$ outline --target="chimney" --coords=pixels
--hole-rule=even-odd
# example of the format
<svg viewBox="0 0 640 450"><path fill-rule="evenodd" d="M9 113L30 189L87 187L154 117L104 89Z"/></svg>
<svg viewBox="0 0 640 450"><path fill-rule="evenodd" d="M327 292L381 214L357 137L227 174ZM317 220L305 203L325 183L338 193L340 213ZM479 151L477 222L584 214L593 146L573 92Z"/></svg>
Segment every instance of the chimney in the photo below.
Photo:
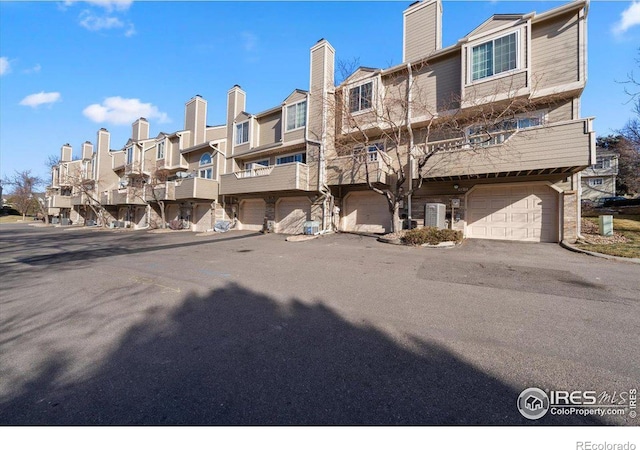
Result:
<svg viewBox="0 0 640 450"><path fill-rule="evenodd" d="M309 137L315 140L322 140L322 121L327 119L326 109L328 93L334 89L334 78L335 50L328 41L324 39L320 39L310 50L310 57L311 61L310 70L310 97L308 124Z"/></svg>
<svg viewBox="0 0 640 450"><path fill-rule="evenodd" d="M61 151L60 162L68 162L72 160L72 147L69 143L65 144L61 147Z"/></svg>
<svg viewBox="0 0 640 450"><path fill-rule="evenodd" d="M199 95L198 94L185 104L185 124L184 129L190 131L188 147L204 143L206 139L206 126L207 102Z"/></svg>
<svg viewBox="0 0 640 450"><path fill-rule="evenodd" d="M85 160L89 160L92 158L93 150L93 145L91 142L87 141L82 145L82 159Z"/></svg>
<svg viewBox="0 0 640 450"><path fill-rule="evenodd" d="M141 117L132 124L132 140L137 141L144 140L149 138L149 124L146 118Z"/></svg>
<svg viewBox="0 0 640 450"><path fill-rule="evenodd" d="M403 62L409 62L426 57L438 50L442 49L442 5L441 0L423 0L412 3L403 13Z"/></svg>

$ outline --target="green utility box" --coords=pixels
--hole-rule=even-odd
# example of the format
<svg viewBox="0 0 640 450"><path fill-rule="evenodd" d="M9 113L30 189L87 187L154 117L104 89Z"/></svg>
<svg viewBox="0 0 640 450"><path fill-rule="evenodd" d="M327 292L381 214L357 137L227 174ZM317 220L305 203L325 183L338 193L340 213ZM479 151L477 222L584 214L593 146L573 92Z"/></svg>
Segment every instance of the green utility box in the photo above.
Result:
<svg viewBox="0 0 640 450"><path fill-rule="evenodd" d="M605 236L613 236L613 215L599 215L599 227L600 235Z"/></svg>

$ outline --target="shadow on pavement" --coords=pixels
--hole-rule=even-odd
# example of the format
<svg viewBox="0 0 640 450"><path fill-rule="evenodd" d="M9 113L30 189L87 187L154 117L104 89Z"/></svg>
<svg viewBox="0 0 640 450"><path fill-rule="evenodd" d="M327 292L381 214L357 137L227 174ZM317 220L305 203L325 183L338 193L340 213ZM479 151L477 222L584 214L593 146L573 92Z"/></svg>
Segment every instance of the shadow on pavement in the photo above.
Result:
<svg viewBox="0 0 640 450"><path fill-rule="evenodd" d="M160 311L149 310L145 320L129 330L116 349L83 380L63 382L69 356L62 353L52 354L44 366L31 375L28 384L16 389L15 396L0 403L0 424L386 424L598 424L593 418L547 416L535 423L523 418L516 409L517 391L497 379L466 363L439 345L414 339L410 349L397 343L381 331L369 325L349 323L336 312L320 303L310 304L294 299L284 303L234 284L229 284L204 295L189 294L166 320Z"/></svg>

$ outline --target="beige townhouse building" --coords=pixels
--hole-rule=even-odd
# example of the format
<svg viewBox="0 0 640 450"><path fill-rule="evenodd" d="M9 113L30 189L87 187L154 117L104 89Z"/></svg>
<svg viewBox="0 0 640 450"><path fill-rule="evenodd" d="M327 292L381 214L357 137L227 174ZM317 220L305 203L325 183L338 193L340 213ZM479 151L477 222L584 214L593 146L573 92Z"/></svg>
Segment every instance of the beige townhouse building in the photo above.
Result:
<svg viewBox="0 0 640 450"><path fill-rule="evenodd" d="M391 68L360 67L337 86L334 81L336 50L323 38L310 48L308 89L295 89L276 106L257 113L246 111L247 93L237 84L227 92L226 124L206 126L207 102L197 95L185 104L185 129L149 138L149 122L141 118L132 125L132 138L121 148L111 151L108 131L100 129L95 153L90 143L83 144L81 160L72 161L70 146L63 146L61 163L54 168L49 200L50 213L75 215L77 221L98 220L136 228L158 227L163 215L166 223L179 223L195 231L211 230L217 221L230 221L239 229L300 233L306 221L316 222L320 230L385 233L402 225L422 225L430 205L436 204L447 226L464 231L466 237L551 242L575 239L579 231L581 171L596 163L592 119L580 116L580 100L587 78L586 20L589 2L578 0L541 13L494 15L478 25L452 45L442 48L442 1L428 0L412 3L403 13L403 62ZM71 169L90 190L62 177Z"/></svg>

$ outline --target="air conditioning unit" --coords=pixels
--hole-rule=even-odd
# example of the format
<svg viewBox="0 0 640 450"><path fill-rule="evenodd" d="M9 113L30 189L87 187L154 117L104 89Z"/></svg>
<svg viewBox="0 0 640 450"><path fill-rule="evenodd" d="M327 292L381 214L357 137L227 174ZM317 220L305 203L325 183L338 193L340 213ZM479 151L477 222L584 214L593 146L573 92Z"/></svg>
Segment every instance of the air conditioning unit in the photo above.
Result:
<svg viewBox="0 0 640 450"><path fill-rule="evenodd" d="M425 203L424 226L427 227L436 227L440 229L446 228L446 208L445 204L439 203Z"/></svg>

